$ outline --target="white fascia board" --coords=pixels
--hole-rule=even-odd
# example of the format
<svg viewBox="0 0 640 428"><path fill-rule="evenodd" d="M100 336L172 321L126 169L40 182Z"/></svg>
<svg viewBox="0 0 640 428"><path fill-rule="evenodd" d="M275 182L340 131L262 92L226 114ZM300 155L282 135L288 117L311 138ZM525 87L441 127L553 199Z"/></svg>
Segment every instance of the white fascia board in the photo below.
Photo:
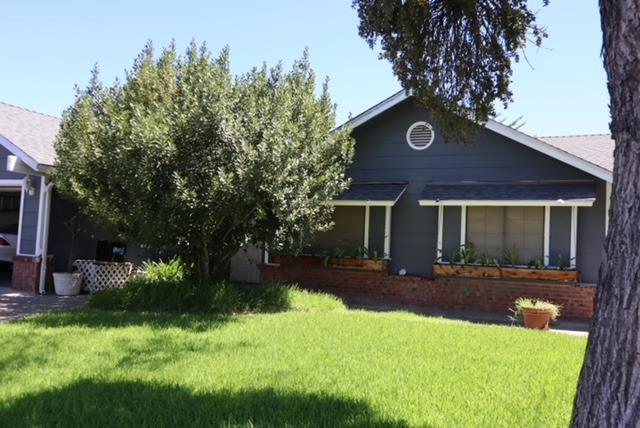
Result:
<svg viewBox="0 0 640 428"><path fill-rule="evenodd" d="M329 205L336 206L367 206L371 207L380 206L393 206L395 203L395 201L372 201L366 200L368 201L358 200L336 200L332 201L328 201Z"/></svg>
<svg viewBox="0 0 640 428"><path fill-rule="evenodd" d="M402 90L358 115L334 129L339 130L346 127L355 128L375 117L405 100L412 95L404 90Z"/></svg>
<svg viewBox="0 0 640 428"><path fill-rule="evenodd" d="M483 124L485 128L504 136L535 150L590 174L607 182L612 184L612 172L562 150L548 144L534 137L528 135L492 119ZM347 127L355 128L361 125L412 96L410 92L402 90L397 93L334 129L337 130Z"/></svg>
<svg viewBox="0 0 640 428"><path fill-rule="evenodd" d="M6 169L7 171L12 172L28 175L41 175L38 171L33 170L30 166L23 161L18 156L14 155L7 156Z"/></svg>
<svg viewBox="0 0 640 428"><path fill-rule="evenodd" d="M607 182L612 182L612 172L605 169L569 153L552 146L538 139L523 133L508 126L491 119L485 125L486 128L555 159L588 173Z"/></svg>
<svg viewBox="0 0 640 428"><path fill-rule="evenodd" d="M39 170L39 165L36 161L17 146L10 141L6 138L0 135L0 144L4 147L10 152L17 156L23 162L31 168L32 170L37 171Z"/></svg>
<svg viewBox="0 0 640 428"><path fill-rule="evenodd" d="M571 200L567 201L561 200L446 200L442 201L428 200L418 200L420 206L566 206L589 207L593 206L595 199L582 199L580 200Z"/></svg>

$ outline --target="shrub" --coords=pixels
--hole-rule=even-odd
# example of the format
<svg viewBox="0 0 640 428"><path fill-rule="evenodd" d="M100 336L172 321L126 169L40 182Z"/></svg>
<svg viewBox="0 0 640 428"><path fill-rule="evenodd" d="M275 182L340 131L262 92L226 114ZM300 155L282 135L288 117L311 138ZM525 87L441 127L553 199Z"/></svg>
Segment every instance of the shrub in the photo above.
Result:
<svg viewBox="0 0 640 428"><path fill-rule="evenodd" d="M244 313L265 313L292 310L304 311L315 310L332 310L344 308L344 304L337 297L300 290L295 286L283 283L275 283L264 285L244 284L222 281L209 285L200 286L185 275L186 269L179 260L173 260L167 263L145 263L145 274L130 280L125 287L104 290L91 295L88 302L90 307L109 310L147 311L154 312L180 312L221 314Z"/></svg>

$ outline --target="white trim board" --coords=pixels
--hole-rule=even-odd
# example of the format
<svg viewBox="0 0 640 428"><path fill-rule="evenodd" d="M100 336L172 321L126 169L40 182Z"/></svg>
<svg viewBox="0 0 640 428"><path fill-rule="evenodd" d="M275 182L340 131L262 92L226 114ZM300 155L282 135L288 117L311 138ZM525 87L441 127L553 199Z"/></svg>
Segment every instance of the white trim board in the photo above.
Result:
<svg viewBox="0 0 640 428"><path fill-rule="evenodd" d="M420 206L562 206L589 207L593 206L594 200L592 199L586 199L584 200L573 200L569 201L555 200L446 200L442 201L426 200L418 200Z"/></svg>
<svg viewBox="0 0 640 428"><path fill-rule="evenodd" d="M523 133L508 126L491 119L484 124L485 128L555 159L572 166L589 174L610 183L612 182L612 172L608 170L548 144L541 140ZM335 129L337 130L347 127L355 128L363 124L411 97L413 95L402 90L390 97L344 123Z"/></svg>

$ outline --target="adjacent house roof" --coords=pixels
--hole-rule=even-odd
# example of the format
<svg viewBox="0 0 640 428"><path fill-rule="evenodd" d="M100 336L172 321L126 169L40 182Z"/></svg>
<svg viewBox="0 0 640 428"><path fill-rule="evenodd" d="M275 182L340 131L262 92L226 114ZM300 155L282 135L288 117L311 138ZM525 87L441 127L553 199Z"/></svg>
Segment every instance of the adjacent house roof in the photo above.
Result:
<svg viewBox="0 0 640 428"><path fill-rule="evenodd" d="M351 183L350 187L335 197L332 201L333 205L360 205L381 206L394 205L395 203L405 191L407 186L407 182L363 182L361 183Z"/></svg>
<svg viewBox="0 0 640 428"><path fill-rule="evenodd" d="M9 104L0 102L0 142L34 170L39 170L53 165L56 157L53 143L58 132L60 124L60 119L45 114L39 113Z"/></svg>
<svg viewBox="0 0 640 428"><path fill-rule="evenodd" d="M490 119L484 124L485 128L504 136L514 141L524 145L608 182L612 182L613 162L613 145L610 136L584 136L562 137L549 137L537 138L526 134L494 120ZM356 128L411 97L413 95L402 90L339 126L338 128L348 127Z"/></svg>
<svg viewBox="0 0 640 428"><path fill-rule="evenodd" d="M613 163L614 141L609 134L593 134L589 135L553 136L539 137L539 139L552 146L581 158L593 164L601 167L609 171L613 171Z"/></svg>
<svg viewBox="0 0 640 428"><path fill-rule="evenodd" d="M459 205L461 201L466 201L466 205L471 201L478 201L487 206L487 201L495 201L500 205L505 205L505 202L512 202L525 206L527 201L538 203L542 201L549 204L558 205L581 205L588 206L592 205L596 197L596 185L594 181L585 180L557 181L488 182L433 182L426 185L421 194L420 205Z"/></svg>

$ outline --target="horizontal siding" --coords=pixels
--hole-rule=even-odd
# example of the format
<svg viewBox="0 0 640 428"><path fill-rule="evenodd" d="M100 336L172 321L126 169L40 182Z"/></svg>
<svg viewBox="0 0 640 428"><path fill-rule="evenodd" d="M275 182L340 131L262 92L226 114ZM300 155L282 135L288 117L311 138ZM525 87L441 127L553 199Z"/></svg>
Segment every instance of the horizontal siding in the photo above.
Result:
<svg viewBox="0 0 640 428"><path fill-rule="evenodd" d="M396 272L402 268L415 275L431 275L431 266L436 256L437 224L437 207L419 207L418 200L425 185L430 181L453 181L468 180L485 181L594 179L590 175L531 149L486 129L479 131L471 145L448 143L440 135L438 126L429 116L427 111L414 105L409 99L354 130L353 135L356 141L355 158L347 174L355 181L407 181L409 185L405 193L393 208L391 244L391 271ZM604 212L599 201L594 208L580 208L578 264L586 280L591 281L594 277L594 265L600 264L597 255L602 245L602 237L589 229L599 230L601 220L604 231ZM406 131L414 122L425 120L433 125L436 134L433 144L425 150L417 151L410 148L406 142ZM445 227L444 234L445 252L455 249L459 243L459 208L445 209Z"/></svg>

